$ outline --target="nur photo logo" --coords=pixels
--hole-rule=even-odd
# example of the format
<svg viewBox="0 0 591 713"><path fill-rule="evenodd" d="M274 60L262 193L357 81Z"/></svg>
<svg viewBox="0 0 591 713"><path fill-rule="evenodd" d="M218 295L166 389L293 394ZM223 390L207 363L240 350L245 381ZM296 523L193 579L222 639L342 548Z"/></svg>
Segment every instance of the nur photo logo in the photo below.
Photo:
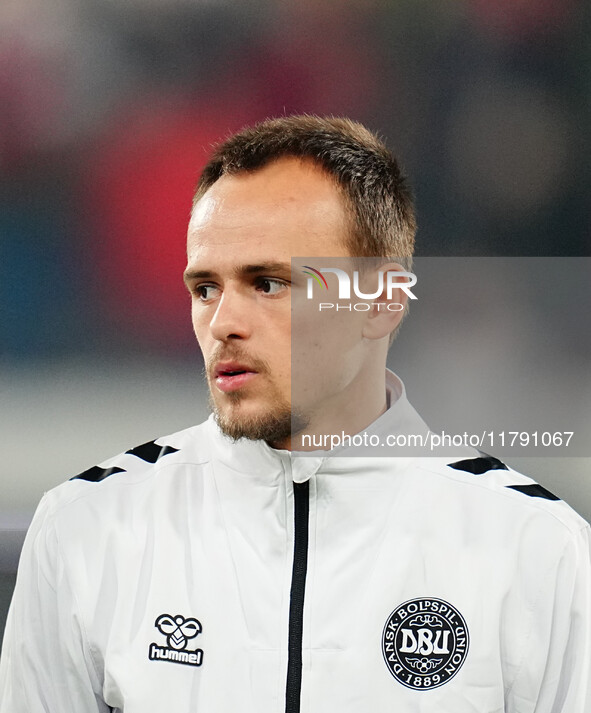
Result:
<svg viewBox="0 0 591 713"><path fill-rule="evenodd" d="M310 266L303 266L302 272L308 276L306 294L306 299L313 300L315 287L318 284L321 291L329 291L328 283L324 275L329 274L335 275L338 283L338 292L337 299L342 302L357 298L364 301L344 305L330 302L320 302L318 307L319 311L328 310L368 311L375 307L389 311L400 312L404 310L404 304L393 301L394 290L401 290L410 299L414 300L418 299L411 289L417 282L417 276L410 272L397 270L377 271L377 286L373 292L363 292L360 283L360 270L354 270L351 277L344 268L324 267L317 269ZM367 300L375 300L380 297L386 298L381 302L370 302Z"/></svg>

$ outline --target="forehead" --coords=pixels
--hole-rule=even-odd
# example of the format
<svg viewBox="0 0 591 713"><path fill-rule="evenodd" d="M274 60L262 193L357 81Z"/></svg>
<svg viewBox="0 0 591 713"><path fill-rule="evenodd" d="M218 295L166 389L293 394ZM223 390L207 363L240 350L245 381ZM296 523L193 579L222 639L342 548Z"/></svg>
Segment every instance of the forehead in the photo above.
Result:
<svg viewBox="0 0 591 713"><path fill-rule="evenodd" d="M225 259L286 260L298 256L344 256L349 253L344 244L348 229L348 223L342 196L331 178L312 162L285 157L254 172L222 176L196 204L191 217L188 234L188 251L189 263L207 258Z"/></svg>

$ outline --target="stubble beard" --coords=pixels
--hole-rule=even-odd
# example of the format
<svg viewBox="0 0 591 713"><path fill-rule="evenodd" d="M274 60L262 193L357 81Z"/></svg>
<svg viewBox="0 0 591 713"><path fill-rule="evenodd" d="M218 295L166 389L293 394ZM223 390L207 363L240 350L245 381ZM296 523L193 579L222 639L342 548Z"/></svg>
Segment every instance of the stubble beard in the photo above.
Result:
<svg viewBox="0 0 591 713"><path fill-rule="evenodd" d="M217 424L221 431L235 442L241 439L261 440L271 444L283 442L302 431L308 426L309 420L299 411L292 409L291 404L278 393L270 396L270 404L263 413L253 414L243 414L239 412L240 403L248 398L248 394L238 391L223 394L225 403L222 407L213 396L213 389L217 388L208 378L209 390L209 403ZM269 373L266 363L258 361L257 366L260 373ZM207 368L206 372L210 374L211 370Z"/></svg>

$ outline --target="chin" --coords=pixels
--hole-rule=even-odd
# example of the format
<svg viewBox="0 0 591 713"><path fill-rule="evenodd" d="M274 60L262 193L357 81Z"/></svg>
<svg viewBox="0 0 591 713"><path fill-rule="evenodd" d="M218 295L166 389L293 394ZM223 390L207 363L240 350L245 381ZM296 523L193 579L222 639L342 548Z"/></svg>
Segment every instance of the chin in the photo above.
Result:
<svg viewBox="0 0 591 713"><path fill-rule="evenodd" d="M210 396L210 403L217 423L222 432L235 441L240 439L261 440L272 442L283 440L290 437L291 432L291 410L289 404L278 402L268 406L262 405L246 404L241 398L222 399L227 403L219 403Z"/></svg>
<svg viewBox="0 0 591 713"><path fill-rule="evenodd" d="M215 418L221 430L234 441L244 438L251 440L261 440L271 443L283 441L291 436L291 412L277 414L253 415L247 416L221 413L215 410Z"/></svg>
<svg viewBox="0 0 591 713"><path fill-rule="evenodd" d="M220 430L234 441L242 439L261 440L271 443L280 442L290 438L292 433L301 430L304 426L300 417L294 417L289 402L276 401L272 404L249 409L245 408L246 404L238 402L227 404L219 404L211 397L210 403Z"/></svg>

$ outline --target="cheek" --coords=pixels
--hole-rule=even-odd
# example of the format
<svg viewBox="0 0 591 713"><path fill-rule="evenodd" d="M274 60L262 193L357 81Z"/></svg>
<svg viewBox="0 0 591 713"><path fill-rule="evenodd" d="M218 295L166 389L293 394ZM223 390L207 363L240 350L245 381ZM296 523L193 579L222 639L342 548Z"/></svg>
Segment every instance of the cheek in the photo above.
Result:
<svg viewBox="0 0 591 713"><path fill-rule="evenodd" d="M191 315L191 319L194 333L203 352L207 341L207 337L209 330L209 321L205 316L203 310L192 306Z"/></svg>
<svg viewBox="0 0 591 713"><path fill-rule="evenodd" d="M199 317L194 308L191 311L191 319L194 332L198 340L202 329Z"/></svg>
<svg viewBox="0 0 591 713"><path fill-rule="evenodd" d="M277 385L291 382L292 351L291 330L283 324L277 323L273 326L272 322L268 320L266 326L265 335L261 334L261 339L254 338L251 345L244 345L255 355L260 357L269 365L274 380Z"/></svg>
<svg viewBox="0 0 591 713"><path fill-rule="evenodd" d="M263 358L271 364L273 364L273 371L280 377L289 378L291 371L291 360L292 354L291 333L279 333L275 332L269 336L268 348L265 349Z"/></svg>

